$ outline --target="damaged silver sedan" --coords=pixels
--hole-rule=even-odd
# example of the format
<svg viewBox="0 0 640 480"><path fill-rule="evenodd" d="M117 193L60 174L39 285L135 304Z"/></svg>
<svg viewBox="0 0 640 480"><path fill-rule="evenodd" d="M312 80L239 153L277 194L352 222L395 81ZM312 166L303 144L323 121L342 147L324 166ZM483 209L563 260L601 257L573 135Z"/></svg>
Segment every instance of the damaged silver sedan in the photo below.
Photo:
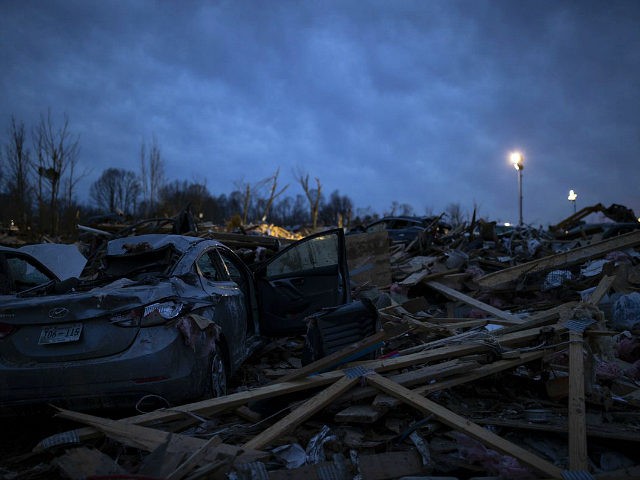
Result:
<svg viewBox="0 0 640 480"><path fill-rule="evenodd" d="M0 292L0 408L49 403L80 409L134 405L146 399L158 398L170 404L225 394L227 380L260 343L262 336L305 332L304 318L322 308L344 304L350 301L343 235L340 229L308 237L287 247L264 263L250 268L230 249L217 241L194 237L154 234L116 239L109 242L99 273L83 280L61 278L32 255L12 249L0 250L0 264L3 281Z"/></svg>

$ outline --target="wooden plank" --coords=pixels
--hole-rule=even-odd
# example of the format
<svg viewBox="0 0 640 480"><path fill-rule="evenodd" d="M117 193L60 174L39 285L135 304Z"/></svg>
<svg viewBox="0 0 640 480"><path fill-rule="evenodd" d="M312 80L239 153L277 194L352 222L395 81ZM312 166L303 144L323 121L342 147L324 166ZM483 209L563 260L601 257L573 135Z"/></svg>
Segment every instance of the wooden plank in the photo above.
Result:
<svg viewBox="0 0 640 480"><path fill-rule="evenodd" d="M399 285L403 287L410 287L415 285L420 282L430 274L430 270L426 268L419 271L415 272L411 274L400 282L399 281Z"/></svg>
<svg viewBox="0 0 640 480"><path fill-rule="evenodd" d="M422 296L419 297L411 298L399 305L387 307L379 310L380 312L389 310L390 309L399 309L404 310L410 314L414 314L420 312L424 312L428 309L430 305L426 298Z"/></svg>
<svg viewBox="0 0 640 480"><path fill-rule="evenodd" d="M224 410L241 406L251 401L256 401L288 394L322 386L332 383L344 375L341 371L335 371L289 382L280 383L219 397L171 408L166 410L162 409L120 420L121 422L138 425L155 425L188 418L193 414L204 416L211 415ZM99 432L94 428L87 427L54 435L43 439L33 450L37 452L55 446L71 443L76 443L100 436Z"/></svg>
<svg viewBox="0 0 640 480"><path fill-rule="evenodd" d="M121 421L108 419L87 414L62 409L58 409L57 416L89 425L102 431L111 438L128 446L151 452L171 439L179 449L192 452L199 449L208 442L198 438L173 433L142 426L125 423ZM267 458L269 453L261 452L256 449L242 448L228 444L220 443L214 447L208 448L202 461L214 461L219 454L228 457L233 457L244 462Z"/></svg>
<svg viewBox="0 0 640 480"><path fill-rule="evenodd" d="M402 322L414 327L418 328L424 331L447 336L451 334L451 331L446 327L438 324L434 324L428 321L424 321L416 319L409 315L403 314L402 313L401 318ZM389 316L385 314L381 314L382 319L389 319Z"/></svg>
<svg viewBox="0 0 640 480"><path fill-rule="evenodd" d="M469 341L456 345L448 345L397 357L385 359L380 359L361 362L354 362L354 365L362 366L380 372L408 367L417 364L462 357L467 355L489 351L491 347L480 342L472 342L469 336ZM503 346L514 347L527 344L537 339L539 336L543 327L539 327L507 334L494 336L494 340ZM563 326L557 326L555 331L560 332L565 330Z"/></svg>
<svg viewBox="0 0 640 480"><path fill-rule="evenodd" d="M578 305L578 302L569 302L532 315L524 320L521 324L504 328L499 331L500 334L505 334L512 333L526 329L538 327L552 323L558 320L562 312Z"/></svg>
<svg viewBox="0 0 640 480"><path fill-rule="evenodd" d="M541 273L546 271L569 266L602 256L611 251L633 247L640 245L640 231L635 231L590 245L573 249L569 251L556 254L485 275L477 280L479 287L490 289L504 286L519 279L525 274Z"/></svg>
<svg viewBox="0 0 640 480"><path fill-rule="evenodd" d="M257 450L271 444L275 440L279 437L292 430L337 398L360 381L359 377L350 378L345 376L326 389L314 396L291 413L243 445L243 448Z"/></svg>
<svg viewBox="0 0 640 480"><path fill-rule="evenodd" d="M612 285L616 279L615 275L610 276L604 276L600 281L596 288L591 294L588 299L588 303L593 305L597 305L608 292Z"/></svg>
<svg viewBox="0 0 640 480"><path fill-rule="evenodd" d="M505 427L512 429L516 429L545 432L550 432L567 434L569 432L568 423L565 418L561 420L553 418L550 422L544 423L537 423L531 422L521 419L511 419L496 417L490 417L477 420L477 423L483 425L491 425ZM591 424L587 423L587 437L616 440L635 443L640 442L640 436L633 427L626 429L624 425L616 425L608 423L604 424Z"/></svg>
<svg viewBox="0 0 640 480"><path fill-rule="evenodd" d="M270 385L277 383L289 382L314 373L319 373L332 367L336 366L356 353L373 346L383 341L386 337L385 332L381 331L352 344L348 346L294 371L273 382L270 382Z"/></svg>
<svg viewBox="0 0 640 480"><path fill-rule="evenodd" d="M440 381L414 389L415 392L422 395L449 388L474 381L487 376L517 367L524 364L544 357L546 351L542 350L540 351L523 353L519 358L510 360L499 360L489 364L480 366L474 369L465 375Z"/></svg>
<svg viewBox="0 0 640 480"><path fill-rule="evenodd" d="M353 363L354 366L361 366L381 372L399 369L423 363L433 362L443 360L457 358L472 354L483 352L488 350L489 346L479 343L468 344L452 345L435 348L428 350L391 358L379 359Z"/></svg>
<svg viewBox="0 0 640 480"><path fill-rule="evenodd" d="M373 374L365 377L368 383L387 393L395 396L407 404L425 413L432 414L441 422L453 429L458 430L494 449L504 454L512 456L519 460L522 464L526 465L538 472L553 478L561 478L562 470L554 465L521 447L505 439L434 402L378 374Z"/></svg>
<svg viewBox="0 0 640 480"><path fill-rule="evenodd" d="M479 365L475 362L456 359L428 366L402 373L390 376L389 378L398 383L407 387L419 384L423 384L434 379L439 379L466 372L473 369ZM376 388L365 386L355 388L350 392L340 398L339 403L356 401L371 397L378 393Z"/></svg>
<svg viewBox="0 0 640 480"><path fill-rule="evenodd" d="M415 388L413 391L421 395L425 395L461 385L498 373L514 368L529 362L543 358L546 352L541 350L537 352L530 352L524 353L518 358L510 360L498 360L490 364L477 366L473 369L473 363L469 362L469 367L465 369L470 373L462 375ZM409 384L402 384L402 376L407 374L402 374L387 378L405 386ZM401 402L398 400L392 404L386 403L387 408L396 408ZM355 394L359 393L356 390Z"/></svg>
<svg viewBox="0 0 640 480"><path fill-rule="evenodd" d="M370 424L375 422L380 419L383 414L387 411L382 408L375 408L375 405L352 405L335 414L334 420L339 423L351 423Z"/></svg>
<svg viewBox="0 0 640 480"><path fill-rule="evenodd" d="M569 465L571 470L576 471L588 471L587 441L586 430L585 393L585 386L583 348L583 338L582 333L578 332L570 331L569 360L569 396L568 405L569 427Z"/></svg>
<svg viewBox="0 0 640 480"><path fill-rule="evenodd" d="M96 449L91 449L84 447L81 447L68 450L62 455L54 459L52 463L62 471L67 478L77 479L95 476L112 476L117 477L121 475L124 476L127 472L115 462L112 458Z"/></svg>
<svg viewBox="0 0 640 480"><path fill-rule="evenodd" d="M514 315L503 311L485 303L477 300L456 290L434 281L425 283L431 288L441 293L450 298L461 301L490 314L498 318L511 323L512 324L521 324L523 320Z"/></svg>
<svg viewBox="0 0 640 480"><path fill-rule="evenodd" d="M221 441L219 437L214 436L207 441L197 450L166 477L166 480L179 480L183 478L192 470L206 458L211 456L209 450L212 449L221 443Z"/></svg>
<svg viewBox="0 0 640 480"><path fill-rule="evenodd" d="M474 320L469 320L465 322L445 323L439 324L440 326L448 329L453 330L464 328L474 328L482 326L486 326L489 322L488 320L484 319L476 319Z"/></svg>

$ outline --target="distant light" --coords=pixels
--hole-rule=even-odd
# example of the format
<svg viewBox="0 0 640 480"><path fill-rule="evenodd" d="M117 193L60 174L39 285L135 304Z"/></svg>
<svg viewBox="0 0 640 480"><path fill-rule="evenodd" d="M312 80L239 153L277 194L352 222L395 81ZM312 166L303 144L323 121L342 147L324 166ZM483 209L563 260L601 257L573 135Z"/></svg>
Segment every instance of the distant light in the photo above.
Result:
<svg viewBox="0 0 640 480"><path fill-rule="evenodd" d="M514 166L516 170L523 170L524 166L524 157L521 152L515 151L510 154L510 160L511 162Z"/></svg>
<svg viewBox="0 0 640 480"><path fill-rule="evenodd" d="M508 227L512 225L511 224L510 222L506 222L505 221L504 226ZM639 221L640 223L640 218L638 219Z"/></svg>
<svg viewBox="0 0 640 480"><path fill-rule="evenodd" d="M568 200L571 201L575 201L577 198L577 194L573 191L575 190L570 190L568 197Z"/></svg>

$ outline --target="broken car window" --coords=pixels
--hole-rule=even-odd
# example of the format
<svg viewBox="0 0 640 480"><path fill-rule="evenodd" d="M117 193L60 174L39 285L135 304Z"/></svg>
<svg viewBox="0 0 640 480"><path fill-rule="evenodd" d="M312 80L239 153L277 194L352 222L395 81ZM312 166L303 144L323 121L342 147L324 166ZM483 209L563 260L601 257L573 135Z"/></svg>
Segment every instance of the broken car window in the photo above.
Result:
<svg viewBox="0 0 640 480"><path fill-rule="evenodd" d="M5 256L6 263L2 262L4 266L2 274L4 281L2 287L2 293L7 294L20 292L29 288L49 282L52 278L44 272L34 265L30 263L27 259L16 256Z"/></svg>
<svg viewBox="0 0 640 480"><path fill-rule="evenodd" d="M202 276L208 280L213 281L219 281L224 279L220 272L218 268L215 260L213 257L213 252L211 251L206 252L198 259L197 264L199 270Z"/></svg>
<svg viewBox="0 0 640 480"><path fill-rule="evenodd" d="M271 277L290 273L318 268L338 265L338 238L334 235L327 235L311 239L285 252L271 263L267 268L267 276Z"/></svg>

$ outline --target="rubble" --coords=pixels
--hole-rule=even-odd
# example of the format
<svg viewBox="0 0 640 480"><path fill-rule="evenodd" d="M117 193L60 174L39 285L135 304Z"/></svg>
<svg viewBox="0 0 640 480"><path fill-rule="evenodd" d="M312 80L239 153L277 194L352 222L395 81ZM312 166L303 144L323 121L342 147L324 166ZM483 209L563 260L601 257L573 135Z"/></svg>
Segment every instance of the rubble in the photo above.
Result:
<svg viewBox="0 0 640 480"><path fill-rule="evenodd" d="M640 462L636 454L640 435L640 230L605 239L599 234L566 240L550 232L524 228L500 233L489 223L443 231L426 230L408 244L389 243L384 231L346 236L353 295L377 310L380 328L363 339L303 360L305 337L273 338L245 364L233 380L228 395L118 419L59 409L56 416L76 422L79 428L42 439L27 458L3 462L0 478L114 478L311 479L476 478L489 476L508 479L555 478L640 478ZM242 238L224 237L238 249L279 248L272 239L241 234Z"/></svg>

